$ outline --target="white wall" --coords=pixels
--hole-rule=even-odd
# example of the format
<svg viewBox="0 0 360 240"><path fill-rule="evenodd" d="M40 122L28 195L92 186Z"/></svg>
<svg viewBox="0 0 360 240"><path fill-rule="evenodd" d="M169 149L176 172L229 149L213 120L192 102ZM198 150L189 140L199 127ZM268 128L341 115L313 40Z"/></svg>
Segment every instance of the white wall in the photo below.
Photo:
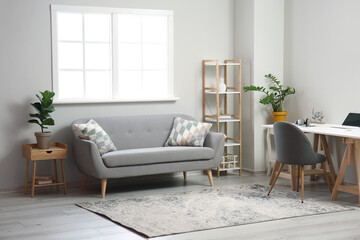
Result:
<svg viewBox="0 0 360 240"><path fill-rule="evenodd" d="M283 67L284 25L284 0L258 0L252 1L248 0L240 1L235 1L234 7L235 11L234 17L235 19L235 57L243 59L243 75L242 82L243 86L251 84L263 86L267 86L267 82L264 81L264 75L271 73L277 76L281 82L283 78ZM243 127L243 167L255 172L260 172L265 171L265 136L264 129L260 126L264 124L272 123L271 110L271 106L265 106L259 103L259 99L265 95L258 93L243 93L242 115Z"/></svg>
<svg viewBox="0 0 360 240"><path fill-rule="evenodd" d="M359 29L360 17L360 1L354 0L286 0L285 5L285 33L284 82L296 88L295 98L290 98L287 107L290 111L288 120L293 121L299 118L311 117L312 108L323 111L325 116L324 122L341 124L349 112L360 112L360 77L359 73L360 59L360 33ZM330 138L330 145L336 170L345 149L340 139ZM349 168L347 172L346 181L355 181L354 168Z"/></svg>
<svg viewBox="0 0 360 240"><path fill-rule="evenodd" d="M235 0L234 3L234 50L235 58L241 59L242 65L242 86L246 86L253 83L253 74L254 52L254 0ZM245 94L242 90L242 120L241 118L242 126L242 168L254 170L254 141L253 106L253 99L251 94Z"/></svg>
<svg viewBox="0 0 360 240"><path fill-rule="evenodd" d="M37 127L27 123L31 109L30 102L36 101L35 95L39 90L51 89L51 53L49 4L65 4L133 8L167 9L174 10L174 71L175 95L181 99L176 102L150 103L81 104L75 105L56 105L56 110L53 115L57 125L51 128L54 134L53 140L70 144L70 123L77 118L87 117L173 113L184 113L192 115L200 119L202 114L201 81L201 60L209 58L225 59L233 57L234 36L233 31L233 0L130 0L106 0L102 1L90 0L1 0L0 5L0 101L1 122L0 129L0 190L24 185L25 161L21 156L21 144L35 141L33 132L38 131ZM69 158L65 161L65 168L68 181L77 181L81 177L70 154ZM45 173L52 170L51 162L39 164L40 171Z"/></svg>

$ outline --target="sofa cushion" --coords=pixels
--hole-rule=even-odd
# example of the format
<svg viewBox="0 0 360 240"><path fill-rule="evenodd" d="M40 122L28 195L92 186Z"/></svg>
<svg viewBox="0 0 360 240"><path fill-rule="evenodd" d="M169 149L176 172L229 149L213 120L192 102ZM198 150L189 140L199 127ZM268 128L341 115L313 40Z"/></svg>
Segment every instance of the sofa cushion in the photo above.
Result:
<svg viewBox="0 0 360 240"><path fill-rule="evenodd" d="M117 150L113 143L108 135L103 129L95 120L91 119L86 123L84 124L74 124L80 138L82 138L93 141L97 146L100 153L100 155L102 155L107 152Z"/></svg>
<svg viewBox="0 0 360 240"><path fill-rule="evenodd" d="M144 165L160 163L165 163L185 161L204 160L209 160L215 156L215 152L212 148L204 147L199 148L195 147L155 147L157 148L152 148L130 149L110 152L103 155L102 157L104 164L108 167L120 167L127 166Z"/></svg>
<svg viewBox="0 0 360 240"><path fill-rule="evenodd" d="M164 146L189 146L202 147L204 143L206 136L210 130L212 123L204 123L196 121L192 121L184 119L180 117L176 117L174 121L173 127L169 137Z"/></svg>

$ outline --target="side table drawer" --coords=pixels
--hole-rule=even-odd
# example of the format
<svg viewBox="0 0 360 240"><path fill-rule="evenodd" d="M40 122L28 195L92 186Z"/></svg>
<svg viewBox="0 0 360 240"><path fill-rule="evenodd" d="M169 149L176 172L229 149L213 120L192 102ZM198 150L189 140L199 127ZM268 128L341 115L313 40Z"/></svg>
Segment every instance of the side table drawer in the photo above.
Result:
<svg viewBox="0 0 360 240"><path fill-rule="evenodd" d="M51 159L63 159L67 158L67 155L66 150L46 150L46 149L43 151L37 151L32 153L31 155L31 159L34 160Z"/></svg>
<svg viewBox="0 0 360 240"><path fill-rule="evenodd" d="M23 157L30 160L36 160L57 159L63 159L67 158L67 148L66 144L56 143L51 143L50 147L47 149L39 149L37 148L37 144L24 144L23 147Z"/></svg>

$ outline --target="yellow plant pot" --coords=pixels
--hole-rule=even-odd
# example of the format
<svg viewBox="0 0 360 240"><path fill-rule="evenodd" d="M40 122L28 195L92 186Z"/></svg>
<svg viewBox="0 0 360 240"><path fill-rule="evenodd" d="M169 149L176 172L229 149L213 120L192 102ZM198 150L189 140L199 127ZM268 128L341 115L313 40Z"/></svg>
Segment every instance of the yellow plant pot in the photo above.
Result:
<svg viewBox="0 0 360 240"><path fill-rule="evenodd" d="M287 111L283 111L281 112L272 112L274 121L274 123L280 121L286 121Z"/></svg>

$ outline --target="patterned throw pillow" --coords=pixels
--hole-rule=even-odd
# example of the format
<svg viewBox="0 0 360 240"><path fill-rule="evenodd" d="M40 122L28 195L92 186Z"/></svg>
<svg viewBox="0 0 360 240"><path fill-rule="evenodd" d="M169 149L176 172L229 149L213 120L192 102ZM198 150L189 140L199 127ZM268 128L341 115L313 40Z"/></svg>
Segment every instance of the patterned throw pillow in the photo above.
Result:
<svg viewBox="0 0 360 240"><path fill-rule="evenodd" d="M110 151L114 151L117 150L110 138L100 125L94 120L90 119L87 123L83 124L74 124L76 129L79 134L79 137L85 139L93 141L97 146L100 153L100 155L102 155Z"/></svg>
<svg viewBox="0 0 360 240"><path fill-rule="evenodd" d="M167 141L164 146L189 146L202 147L204 143L206 136L210 130L212 124L208 123L204 123L196 121L192 121L184 119L177 117L174 121L173 128Z"/></svg>

